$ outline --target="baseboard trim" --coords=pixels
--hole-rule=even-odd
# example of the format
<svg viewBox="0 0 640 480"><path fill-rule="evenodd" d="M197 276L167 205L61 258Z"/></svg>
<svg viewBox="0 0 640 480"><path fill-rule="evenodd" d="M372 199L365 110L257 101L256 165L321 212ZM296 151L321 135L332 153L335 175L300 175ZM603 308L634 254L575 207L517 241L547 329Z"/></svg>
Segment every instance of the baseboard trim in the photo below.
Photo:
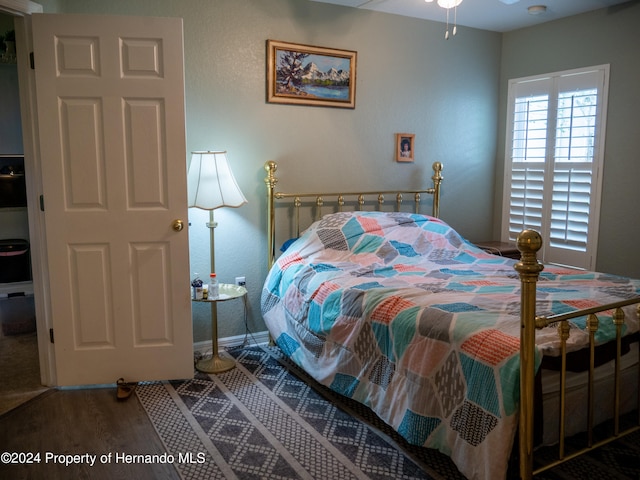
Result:
<svg viewBox="0 0 640 480"><path fill-rule="evenodd" d="M254 345L268 343L270 339L268 330L252 334L235 336L222 338L218 340L218 345L219 349L231 348L237 346L243 345L247 341L249 345ZM198 352L203 355L212 351L212 341L208 341L197 342L193 344L194 352Z"/></svg>

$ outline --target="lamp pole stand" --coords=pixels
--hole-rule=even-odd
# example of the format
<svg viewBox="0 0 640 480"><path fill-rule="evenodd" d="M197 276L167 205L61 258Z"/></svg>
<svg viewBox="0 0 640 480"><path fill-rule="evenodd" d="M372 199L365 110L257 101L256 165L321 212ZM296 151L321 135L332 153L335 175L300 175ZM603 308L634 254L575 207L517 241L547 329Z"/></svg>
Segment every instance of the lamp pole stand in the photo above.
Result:
<svg viewBox="0 0 640 480"><path fill-rule="evenodd" d="M196 369L202 372L209 373L221 373L235 368L235 361L232 359L220 357L218 349L218 342L217 301L210 299L212 336L212 354L211 358L203 359L197 362ZM213 209L209 211L210 215L210 220L207 224L210 230L210 245L211 273L215 272L215 251L214 230L217 225L214 221L214 213Z"/></svg>

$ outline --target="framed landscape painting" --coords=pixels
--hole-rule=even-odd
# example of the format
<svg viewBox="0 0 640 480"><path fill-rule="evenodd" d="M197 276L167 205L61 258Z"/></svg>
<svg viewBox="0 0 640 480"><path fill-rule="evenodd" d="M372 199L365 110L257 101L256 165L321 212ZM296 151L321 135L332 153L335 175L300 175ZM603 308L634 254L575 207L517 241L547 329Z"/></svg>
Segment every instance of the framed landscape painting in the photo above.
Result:
<svg viewBox="0 0 640 480"><path fill-rule="evenodd" d="M351 108L355 108L356 72L357 52L352 51L296 44L272 40L267 40L267 102L274 103Z"/></svg>

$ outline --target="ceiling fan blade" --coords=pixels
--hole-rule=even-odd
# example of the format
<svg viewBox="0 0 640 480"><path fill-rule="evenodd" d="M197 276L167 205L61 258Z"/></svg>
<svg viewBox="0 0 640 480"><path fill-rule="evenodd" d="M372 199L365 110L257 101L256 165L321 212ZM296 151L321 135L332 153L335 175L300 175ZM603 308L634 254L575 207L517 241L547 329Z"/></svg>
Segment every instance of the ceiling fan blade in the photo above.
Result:
<svg viewBox="0 0 640 480"><path fill-rule="evenodd" d="M498 0L501 2L507 5L515 4L516 3L520 1L521 0Z"/></svg>

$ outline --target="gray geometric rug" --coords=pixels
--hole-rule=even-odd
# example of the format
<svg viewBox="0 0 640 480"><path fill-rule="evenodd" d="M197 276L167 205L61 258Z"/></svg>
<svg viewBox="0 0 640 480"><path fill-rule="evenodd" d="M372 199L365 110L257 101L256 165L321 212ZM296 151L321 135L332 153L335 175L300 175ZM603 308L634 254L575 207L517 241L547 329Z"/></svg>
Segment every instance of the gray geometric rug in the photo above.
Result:
<svg viewBox="0 0 640 480"><path fill-rule="evenodd" d="M640 429L612 442L594 449L587 453L535 476L535 480L586 480L640 480ZM542 465L551 464L557 457L557 447L538 450L534 456ZM579 434L567 440L567 454L571 453L571 448L582 449L587 445L587 438L585 434ZM638 424L638 412L636 411L621 417L621 431ZM595 428L595 436L601 434L603 439L612 435L613 430L610 423L606 423Z"/></svg>
<svg viewBox="0 0 640 480"><path fill-rule="evenodd" d="M227 351L237 359L237 368L219 375L208 375L197 371L194 380L140 384L136 393L164 444L173 464L183 479L341 479L405 479L464 480L449 458L434 450L409 445L368 409L320 385L287 360L277 347L251 346ZM536 476L540 480L628 479L640 480L640 431ZM507 478L517 478L517 459L513 468ZM638 413L629 416L637 425ZM546 451L538 452L539 459L544 459ZM553 460L552 451L546 460Z"/></svg>
<svg viewBox="0 0 640 480"><path fill-rule="evenodd" d="M217 375L197 374L195 379L184 382L156 382L140 385L136 393L170 454L174 456L174 464L184 479L259 479L440 479L447 478L412 460L390 439L335 406L290 372L277 360L278 348L252 347L233 351L239 361L236 369Z"/></svg>

